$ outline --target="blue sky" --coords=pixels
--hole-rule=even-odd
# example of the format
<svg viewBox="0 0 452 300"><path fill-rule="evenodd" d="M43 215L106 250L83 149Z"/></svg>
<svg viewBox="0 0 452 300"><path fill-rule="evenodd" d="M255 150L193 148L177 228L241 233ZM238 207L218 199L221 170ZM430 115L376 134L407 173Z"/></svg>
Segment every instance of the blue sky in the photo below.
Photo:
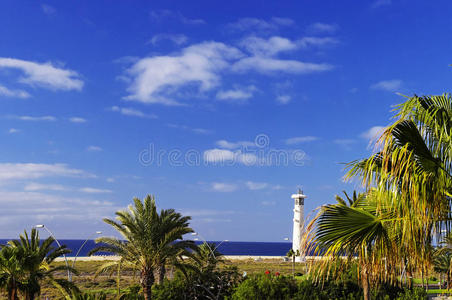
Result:
<svg viewBox="0 0 452 300"><path fill-rule="evenodd" d="M334 202L334 195L358 187L357 183L342 183L344 163L369 155L369 139L391 120L391 106L404 100L400 95L447 93L452 77L450 65L452 22L449 15L452 3L438 0L434 6L425 1L164 1L8 1L0 3L0 220L0 238L10 238L38 223L44 223L60 238L88 238L96 231L113 232L100 220L129 205L131 198L154 194L160 208L174 208L193 217L192 227L204 237L211 240L280 241L291 234L293 201L289 196L302 186L308 197L304 206L307 214L324 203Z"/></svg>

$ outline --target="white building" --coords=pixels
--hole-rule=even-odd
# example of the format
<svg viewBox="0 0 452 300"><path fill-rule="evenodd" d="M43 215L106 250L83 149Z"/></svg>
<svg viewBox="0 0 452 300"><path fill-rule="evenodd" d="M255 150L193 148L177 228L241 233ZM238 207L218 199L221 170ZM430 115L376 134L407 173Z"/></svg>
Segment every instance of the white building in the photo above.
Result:
<svg viewBox="0 0 452 300"><path fill-rule="evenodd" d="M293 232L292 244L292 248L295 253L299 252L301 255L301 240L304 227L304 199L308 197L303 194L303 190L299 190L297 194L293 194L291 197L295 201L294 205ZM303 257L297 256L295 261L301 261Z"/></svg>

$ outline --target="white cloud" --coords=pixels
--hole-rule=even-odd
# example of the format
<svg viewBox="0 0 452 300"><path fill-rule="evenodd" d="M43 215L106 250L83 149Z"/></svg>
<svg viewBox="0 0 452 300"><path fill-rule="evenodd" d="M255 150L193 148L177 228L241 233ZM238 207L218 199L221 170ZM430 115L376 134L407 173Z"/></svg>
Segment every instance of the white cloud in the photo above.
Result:
<svg viewBox="0 0 452 300"><path fill-rule="evenodd" d="M258 182L248 181L245 183L248 189L253 190L259 190L264 189L270 186L268 185L270 184L263 182Z"/></svg>
<svg viewBox="0 0 452 300"><path fill-rule="evenodd" d="M155 45L163 40L168 40L172 42L177 45L181 45L186 43L188 41L188 37L186 35L182 34L158 34L154 36L153 36L149 42L150 43L154 45Z"/></svg>
<svg viewBox="0 0 452 300"><path fill-rule="evenodd" d="M75 123L83 123L87 122L87 120L83 118L79 117L71 117L69 120L70 122Z"/></svg>
<svg viewBox="0 0 452 300"><path fill-rule="evenodd" d="M240 164L249 165L255 165L258 161L257 155L250 153L243 153L241 150L233 151L222 149L210 149L205 151L204 152L203 157L205 162L222 165L231 165L236 163Z"/></svg>
<svg viewBox="0 0 452 300"><path fill-rule="evenodd" d="M94 152L99 152L104 150L101 147L92 145L90 147L89 145L86 149L87 151Z"/></svg>
<svg viewBox="0 0 452 300"><path fill-rule="evenodd" d="M123 107L113 106L112 108L111 106L111 111L118 112L123 115L130 116L138 117L143 118L149 118L153 119L157 118L157 116L153 114L147 114L139 110L133 108L127 107Z"/></svg>
<svg viewBox="0 0 452 300"><path fill-rule="evenodd" d="M93 228L98 228L110 235L109 228L102 223L102 218L113 216L115 211L123 208L112 204L111 202L99 200L97 195L95 199L83 197L75 197L69 193L59 194L60 195L48 194L37 191L29 191L13 192L4 190L0 190L0 204L2 208L2 213L0 216L0 225L3 237L11 237L16 236L26 228L28 230L37 224L44 224L49 227L56 236L67 236L68 234L73 237L85 238L82 232L92 232Z"/></svg>
<svg viewBox="0 0 452 300"><path fill-rule="evenodd" d="M231 150L217 149L210 149L205 151L203 156L205 161L209 162L213 162L213 163L230 161L234 160L235 156L234 152L230 151Z"/></svg>
<svg viewBox="0 0 452 300"><path fill-rule="evenodd" d="M276 205L276 201L263 201L260 203L264 206L272 206Z"/></svg>
<svg viewBox="0 0 452 300"><path fill-rule="evenodd" d="M56 117L52 116L38 116L40 117L34 116L9 116L12 118L24 121L55 121L57 120Z"/></svg>
<svg viewBox="0 0 452 300"><path fill-rule="evenodd" d="M274 56L282 52L292 51L298 49L305 49L311 47L321 47L325 46L338 44L339 42L336 38L330 37L304 37L298 40L293 41L289 39L283 37L277 36L273 36L267 39L262 38L254 36L251 36L244 39L239 44L249 52L255 56Z"/></svg>
<svg viewBox="0 0 452 300"><path fill-rule="evenodd" d="M19 78L19 82L33 86L38 86L54 90L81 90L83 86L83 82L80 78L79 74L73 70L60 68L49 62L45 63L41 63L11 58L0 58L0 68L12 68L21 70L25 76Z"/></svg>
<svg viewBox="0 0 452 300"><path fill-rule="evenodd" d="M312 136L303 136L301 137L295 137L286 139L285 142L287 145L291 145L303 143L315 141L319 139L318 137Z"/></svg>
<svg viewBox="0 0 452 300"><path fill-rule="evenodd" d="M383 132L385 128L386 127L380 126L375 126L373 127L372 127L368 130L362 133L361 136L363 138L369 140L373 140L379 137Z"/></svg>
<svg viewBox="0 0 452 300"><path fill-rule="evenodd" d="M304 37L296 42L302 48L308 48L312 46L317 47L331 46L334 45L338 44L339 42L336 38L328 37Z"/></svg>
<svg viewBox="0 0 452 300"><path fill-rule="evenodd" d="M274 31L278 29L283 26L291 26L295 24L294 20L287 18L282 18L274 17L267 21L262 19L254 18L242 18L235 22L227 25L228 29L236 31L264 31L262 32Z"/></svg>
<svg viewBox="0 0 452 300"><path fill-rule="evenodd" d="M256 87L252 85L245 88L237 88L229 90L221 90L217 92L216 97L217 99L225 101L241 101L246 100L252 97L253 97L253 93L256 89Z"/></svg>
<svg viewBox="0 0 452 300"><path fill-rule="evenodd" d="M308 26L307 31L312 34L318 34L322 33L331 34L335 33L338 29L338 26L335 24L331 24L319 22L317 22Z"/></svg>
<svg viewBox="0 0 452 300"><path fill-rule="evenodd" d="M277 95L276 101L281 104L287 104L291 101L292 97L288 95L279 95L278 97Z"/></svg>
<svg viewBox="0 0 452 300"><path fill-rule="evenodd" d="M47 177L93 177L93 176L81 170L68 168L66 164L52 164L30 163L0 163L0 180L12 180L29 179L33 179Z"/></svg>
<svg viewBox="0 0 452 300"><path fill-rule="evenodd" d="M232 192L237 190L238 188L237 184L218 182L213 182L211 186L211 187L214 191L221 192Z"/></svg>
<svg viewBox="0 0 452 300"><path fill-rule="evenodd" d="M9 134L12 134L20 132L20 130L15 128L10 128L8 131Z"/></svg>
<svg viewBox="0 0 452 300"><path fill-rule="evenodd" d="M180 54L175 56L156 56L141 59L128 69L127 73L130 77L132 82L128 89L130 95L125 99L148 103L160 103L168 105L174 105L181 104L170 98L179 88L194 85L198 86L200 91L207 91L218 85L220 79L218 72L228 67L230 60L239 58L243 55L236 48L230 47L222 43L212 42L205 42L184 48Z"/></svg>
<svg viewBox="0 0 452 300"><path fill-rule="evenodd" d="M29 98L30 96L30 94L25 91L21 90L12 90L7 88L7 87L0 85L0 96L2 96L14 98L23 98L21 99Z"/></svg>
<svg viewBox="0 0 452 300"><path fill-rule="evenodd" d="M80 188L79 191L85 193L95 194L108 193L112 193L112 191L107 189L102 189L87 187L83 187L85 188Z"/></svg>
<svg viewBox="0 0 452 300"><path fill-rule="evenodd" d="M232 70L239 72L252 71L252 70L263 73L283 72L300 74L327 71L333 68L333 66L325 63L311 63L294 60L290 60L280 59L275 56L281 52L288 51L292 51L301 48L307 48L311 46L322 46L338 42L335 40L337 39L326 37L327 38L307 37L303 38L297 41L292 41L286 38L275 36L266 39L255 37L248 37L241 42L241 45L250 52L252 56L243 58L232 65Z"/></svg>
<svg viewBox="0 0 452 300"><path fill-rule="evenodd" d="M277 72L282 72L298 74L304 74L327 71L332 69L334 67L332 65L324 63L308 63L295 60L283 60L274 58L254 56L242 59L233 65L233 70L239 72L243 72L252 70L266 74L269 74Z"/></svg>
<svg viewBox="0 0 452 300"><path fill-rule="evenodd" d="M255 142L247 141L231 142L224 140L218 140L216 143L219 147L229 149L243 148L250 147L256 147L256 146Z"/></svg>
<svg viewBox="0 0 452 300"><path fill-rule="evenodd" d="M297 43L290 40L286 38L275 36L265 39L256 36L252 36L244 39L240 42L240 45L254 55L259 56L272 56L277 54L281 52L294 50L298 48Z"/></svg>
<svg viewBox="0 0 452 300"><path fill-rule="evenodd" d="M129 85L127 89L129 93L124 99L148 103L158 103L168 105L184 105L175 99L192 95L194 90L202 94L219 86L224 72L229 71L242 73L252 71L270 75L280 72L299 74L304 74L331 70L333 66L326 63L312 63L275 57L281 52L316 46L323 46L338 42L333 38L306 37L297 41L293 41L279 36L274 36L267 39L252 36L245 39L240 43L252 56L246 56L236 48L217 42L204 42L186 47L179 53L171 55L146 57L135 62L122 76ZM221 90L217 92L217 98L221 100L245 100L252 97L255 87L251 86L246 89L238 88L227 90Z"/></svg>
<svg viewBox="0 0 452 300"><path fill-rule="evenodd" d="M51 15L56 13L56 9L54 7L47 4L41 4L41 8L44 13L48 15Z"/></svg>
<svg viewBox="0 0 452 300"><path fill-rule="evenodd" d="M392 92L399 91L402 87L402 81L400 80L394 79L396 80L384 80L371 85L371 89L374 89L387 91Z"/></svg>
<svg viewBox="0 0 452 300"><path fill-rule="evenodd" d="M63 191L67 190L67 188L61 185L57 184L46 184L34 183L30 183L26 185L24 189L26 191L38 191L42 190L55 191Z"/></svg>

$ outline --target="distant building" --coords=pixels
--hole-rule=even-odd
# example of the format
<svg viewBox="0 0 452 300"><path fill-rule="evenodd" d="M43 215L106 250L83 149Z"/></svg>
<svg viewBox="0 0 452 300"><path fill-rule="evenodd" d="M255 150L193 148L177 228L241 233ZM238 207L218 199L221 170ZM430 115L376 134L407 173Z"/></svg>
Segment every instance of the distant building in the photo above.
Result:
<svg viewBox="0 0 452 300"><path fill-rule="evenodd" d="M303 194L303 190L299 190L297 194L293 194L291 197L294 201L294 208L293 229L292 248L295 253L301 253L301 242L302 234L304 226L304 199L308 197ZM296 257L296 261L301 261L302 259L300 256Z"/></svg>

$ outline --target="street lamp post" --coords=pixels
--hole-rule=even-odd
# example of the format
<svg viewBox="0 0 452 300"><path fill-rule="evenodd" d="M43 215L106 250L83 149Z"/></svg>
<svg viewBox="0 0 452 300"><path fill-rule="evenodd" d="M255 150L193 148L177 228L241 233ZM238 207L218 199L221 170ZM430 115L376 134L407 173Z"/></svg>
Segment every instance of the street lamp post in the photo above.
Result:
<svg viewBox="0 0 452 300"><path fill-rule="evenodd" d="M223 242L227 242L230 240L224 240L219 243L214 249L212 249L207 241L197 232L193 232L192 235L193 236L199 236L207 246L209 248L210 252L215 260L216 258L214 252ZM196 237L194 240L198 240Z"/></svg>
<svg viewBox="0 0 452 300"><path fill-rule="evenodd" d="M229 242L230 241L226 239L222 241L217 245L216 246L213 250L214 251L219 248L221 244L225 242Z"/></svg>
<svg viewBox="0 0 452 300"><path fill-rule="evenodd" d="M87 238L80 247L77 252L72 263L72 269L74 269L77 258L80 252L85 245L88 241L91 238ZM102 232L100 231L96 231L95 234L102 234ZM70 277L69 281L72 281L72 273L70 273Z"/></svg>
<svg viewBox="0 0 452 300"><path fill-rule="evenodd" d="M36 228L41 229L41 228L46 230L49 234L55 241L60 248L62 246L53 234L45 225L41 224L35 226ZM65 262L67 269L68 282L69 281L71 281L71 273L69 269L69 266L67 258L65 254L63 254L64 260L65 258Z"/></svg>

